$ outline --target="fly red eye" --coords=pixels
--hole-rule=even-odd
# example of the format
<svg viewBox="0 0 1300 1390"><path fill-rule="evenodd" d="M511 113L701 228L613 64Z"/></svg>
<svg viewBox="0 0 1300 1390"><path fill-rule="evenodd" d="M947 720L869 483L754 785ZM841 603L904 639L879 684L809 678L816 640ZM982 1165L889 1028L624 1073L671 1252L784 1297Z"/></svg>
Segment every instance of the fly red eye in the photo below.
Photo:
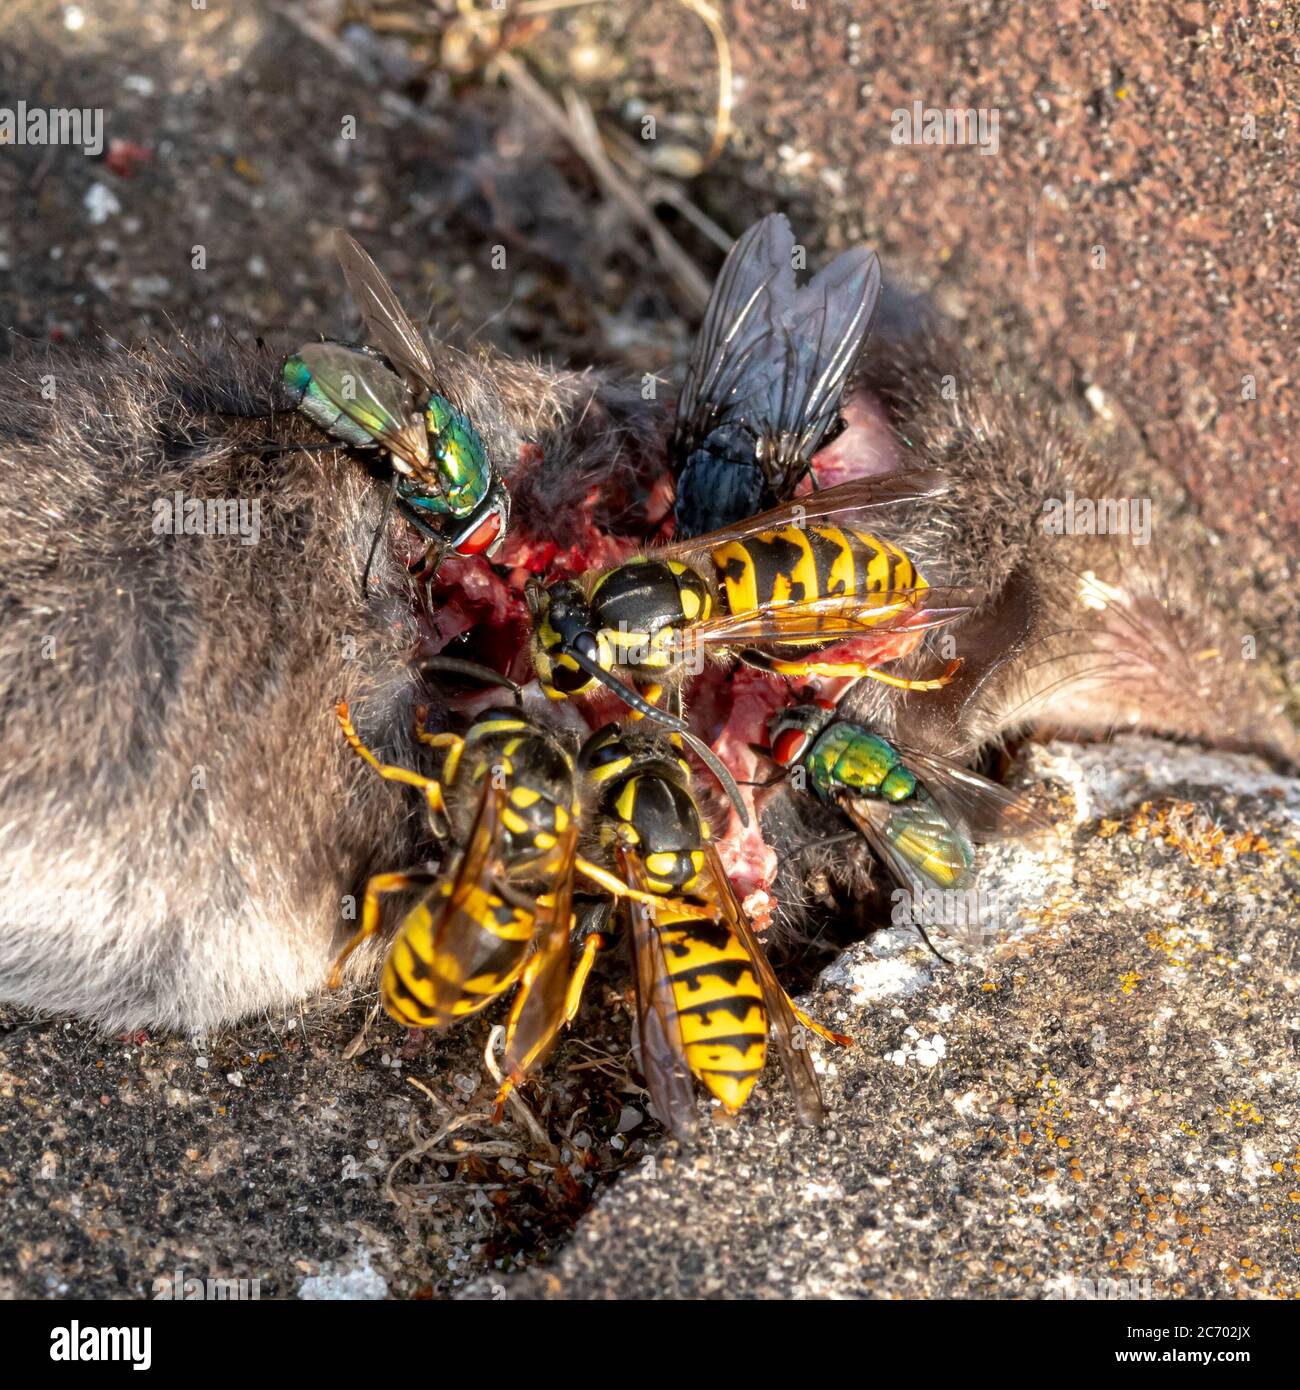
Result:
<svg viewBox="0 0 1300 1390"><path fill-rule="evenodd" d="M787 729L778 734L772 746L772 756L777 765L786 766L797 760L802 752L806 742L806 735L802 729Z"/></svg>
<svg viewBox="0 0 1300 1390"><path fill-rule="evenodd" d="M820 708L829 711L834 711L836 707L834 703L824 699L818 699L815 703Z"/></svg>
<svg viewBox="0 0 1300 1390"><path fill-rule="evenodd" d="M501 530L502 518L499 512L494 511L472 532L460 542L457 548L458 553L466 555L480 554L490 548L497 538Z"/></svg>

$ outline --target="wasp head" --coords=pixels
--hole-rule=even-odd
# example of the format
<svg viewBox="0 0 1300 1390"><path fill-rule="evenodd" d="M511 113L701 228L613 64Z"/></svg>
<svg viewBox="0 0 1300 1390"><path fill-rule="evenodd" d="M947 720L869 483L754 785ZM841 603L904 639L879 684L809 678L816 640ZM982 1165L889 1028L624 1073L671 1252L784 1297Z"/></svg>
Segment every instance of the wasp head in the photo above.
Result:
<svg viewBox="0 0 1300 1390"><path fill-rule="evenodd" d="M597 630L587 597L579 586L569 581L561 581L546 588L532 580L526 592L534 624L534 663L544 690L549 697L558 700L585 692L600 678L598 672L609 672L614 662L609 644Z"/></svg>

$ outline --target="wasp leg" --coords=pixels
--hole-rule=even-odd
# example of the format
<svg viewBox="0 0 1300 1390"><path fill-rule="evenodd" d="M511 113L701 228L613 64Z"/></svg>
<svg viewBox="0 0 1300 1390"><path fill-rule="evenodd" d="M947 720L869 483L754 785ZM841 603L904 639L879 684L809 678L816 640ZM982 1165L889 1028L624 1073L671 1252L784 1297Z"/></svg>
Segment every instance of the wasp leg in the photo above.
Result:
<svg viewBox="0 0 1300 1390"><path fill-rule="evenodd" d="M834 1031L819 1023L797 1006L787 994L786 999L795 1017L799 1023L820 1037L839 1046L852 1046L854 1041L851 1037Z"/></svg>
<svg viewBox="0 0 1300 1390"><path fill-rule="evenodd" d="M439 876L435 871L424 869L414 869L403 872L393 872L372 876L367 882L364 892L361 926L336 957L327 980L327 989L336 990L341 983L343 967L350 956L366 939L375 933L381 923L379 900L382 896L436 880Z"/></svg>
<svg viewBox="0 0 1300 1390"><path fill-rule="evenodd" d="M945 686L954 678L962 663L960 658L950 662L941 675L935 678L916 680L895 676L861 662L842 662L807 660L782 660L749 648L738 653L740 659L752 667L788 677L855 678L870 678L898 688L925 691L937 690Z"/></svg>
<svg viewBox="0 0 1300 1390"><path fill-rule="evenodd" d="M448 733L430 734L423 728L428 707L418 706L415 713L415 738L421 743L433 748L447 750L442 769L442 782L449 784L454 782L464 748L464 739L459 735Z"/></svg>
<svg viewBox="0 0 1300 1390"><path fill-rule="evenodd" d="M616 898L636 900L660 911L671 911L684 920L718 920L718 910L703 904L689 902L683 899L646 892L632 887L613 874L578 856L575 860L575 869L586 878Z"/></svg>
<svg viewBox="0 0 1300 1390"><path fill-rule="evenodd" d="M564 1009L552 1032L539 1042L533 1053L540 1055L560 1028L568 1025L576 1016L580 1006L582 995L593 965L596 954L609 943L600 933L591 933L584 940L582 951L566 990ZM506 1047L508 1051L529 990L542 963L540 955L535 953L531 958L518 987L507 1024ZM522 1082L527 1072L526 1066L512 1073L503 1081L496 1095L494 1121L500 1123L509 1094Z"/></svg>
<svg viewBox="0 0 1300 1390"><path fill-rule="evenodd" d="M897 688L921 691L931 691L943 688L954 678L963 663L959 658L950 662L940 676L925 680L909 680L894 676L874 668L866 670L863 674L872 679Z"/></svg>
<svg viewBox="0 0 1300 1390"><path fill-rule="evenodd" d="M608 945L608 939L599 933L592 933L585 938L581 955L576 966L567 991L563 1022L567 1026L577 1016L583 992L595 960L595 956Z"/></svg>
<svg viewBox="0 0 1300 1390"><path fill-rule="evenodd" d="M431 815L437 817L446 814L447 810L441 784L438 780L426 777L412 770L395 765L382 763L362 742L350 720L347 701L339 701L335 708L336 716L346 740L353 751L378 772L381 777L415 787L424 793Z"/></svg>

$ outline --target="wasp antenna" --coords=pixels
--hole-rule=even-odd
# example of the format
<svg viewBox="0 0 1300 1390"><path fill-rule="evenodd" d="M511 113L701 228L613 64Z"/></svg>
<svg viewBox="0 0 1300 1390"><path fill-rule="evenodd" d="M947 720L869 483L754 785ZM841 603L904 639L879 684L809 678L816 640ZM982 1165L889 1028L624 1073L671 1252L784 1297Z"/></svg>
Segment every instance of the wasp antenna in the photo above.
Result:
<svg viewBox="0 0 1300 1390"><path fill-rule="evenodd" d="M564 654L572 659L578 666L607 687L634 711L671 730L692 737L684 719L654 705L592 659L573 647L564 647Z"/></svg>
<svg viewBox="0 0 1300 1390"><path fill-rule="evenodd" d="M421 660L419 666L421 671L439 671L463 676L489 684L500 686L511 691L518 700L522 694L522 687L510 678L479 663L464 659L439 655L432 655Z"/></svg>
<svg viewBox="0 0 1300 1390"><path fill-rule="evenodd" d="M722 787L734 807L743 827L748 828L750 823L748 811L741 798L738 785L731 773L708 745L688 730L683 730L681 735L687 744L706 765Z"/></svg>

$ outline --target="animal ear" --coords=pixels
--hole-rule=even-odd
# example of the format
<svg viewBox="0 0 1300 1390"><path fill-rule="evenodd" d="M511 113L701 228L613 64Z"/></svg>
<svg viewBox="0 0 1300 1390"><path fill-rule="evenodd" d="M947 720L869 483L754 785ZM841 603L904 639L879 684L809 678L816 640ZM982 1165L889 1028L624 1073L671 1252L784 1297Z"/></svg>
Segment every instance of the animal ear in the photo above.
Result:
<svg viewBox="0 0 1300 1390"><path fill-rule="evenodd" d="M1300 761L1300 737L1284 713L1284 695L1269 690L1266 662L1254 660L1240 624L1210 602L1182 552L1171 542L1158 552L1133 546L1105 551L1096 537L1077 540L1064 555L1041 560L1036 576L1038 609L1033 641L1022 643L1000 682L989 687L983 717L1010 731L1029 722L1093 736L1134 729L1191 739L1229 750L1253 752L1276 762Z"/></svg>

